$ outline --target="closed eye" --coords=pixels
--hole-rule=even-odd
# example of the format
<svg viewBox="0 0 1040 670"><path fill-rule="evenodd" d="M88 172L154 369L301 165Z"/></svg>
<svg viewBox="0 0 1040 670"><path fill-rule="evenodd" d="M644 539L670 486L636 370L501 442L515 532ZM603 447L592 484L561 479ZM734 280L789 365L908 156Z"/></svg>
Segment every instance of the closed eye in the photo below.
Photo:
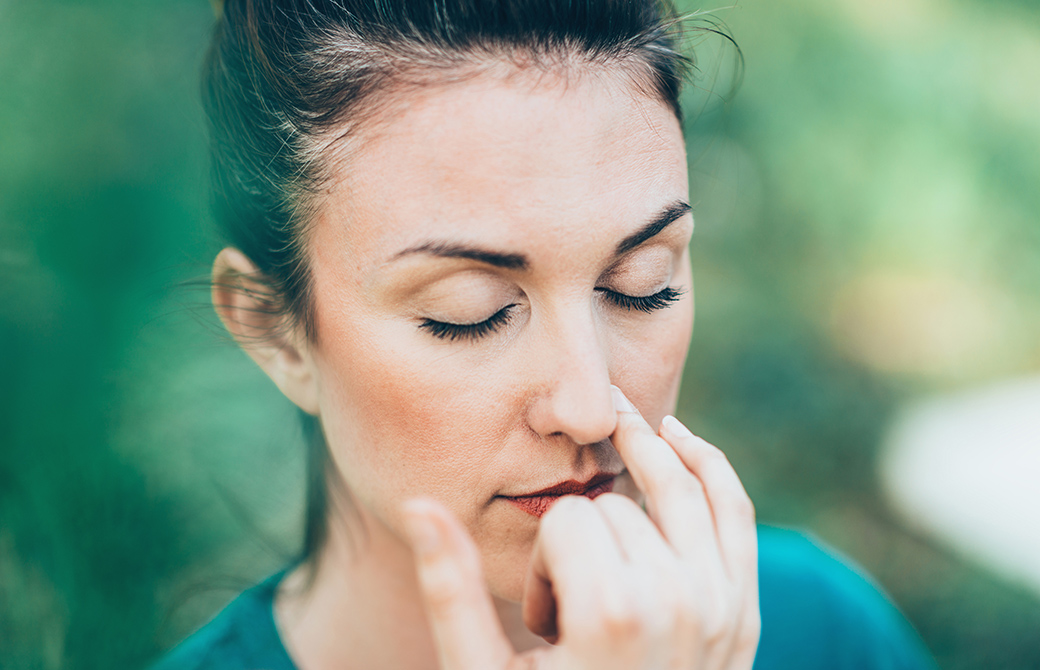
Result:
<svg viewBox="0 0 1040 670"><path fill-rule="evenodd" d="M511 304L504 307L483 321L469 324L459 324L428 319L423 320L419 327L426 330L433 336L447 341L468 340L474 341L498 331L503 326L509 322L516 304ZM684 293L682 288L667 287L658 292L647 296L633 296L603 288L594 289L614 305L627 311L635 310L645 313L651 313L668 307L680 300Z"/></svg>
<svg viewBox="0 0 1040 670"><path fill-rule="evenodd" d="M517 305L511 304L504 307L484 321L470 324L458 324L427 319L422 322L419 327L425 329L437 338L450 341L463 340L475 340L495 332L510 320L512 311Z"/></svg>
<svg viewBox="0 0 1040 670"><path fill-rule="evenodd" d="M667 287L654 294L646 296L632 296L603 288L597 288L596 291L602 293L604 297L616 306L630 311L635 310L647 313L651 313L668 307L680 300L684 292L681 288Z"/></svg>

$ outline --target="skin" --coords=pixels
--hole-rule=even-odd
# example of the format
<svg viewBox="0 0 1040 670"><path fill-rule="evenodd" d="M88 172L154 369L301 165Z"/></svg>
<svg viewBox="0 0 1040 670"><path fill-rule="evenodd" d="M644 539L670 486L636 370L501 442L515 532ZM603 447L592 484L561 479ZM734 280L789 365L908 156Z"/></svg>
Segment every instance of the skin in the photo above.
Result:
<svg viewBox="0 0 1040 670"><path fill-rule="evenodd" d="M738 481L719 451L683 430L653 430L674 408L694 317L688 245L694 222L688 212L620 256L617 245L688 199L685 150L679 124L668 106L639 92L622 72L573 67L566 72L498 71L405 93L404 103L356 135L321 196L306 240L317 318L316 342L291 329L274 340L249 337L270 327L248 293L227 289L228 280L255 269L241 253L228 248L216 259L214 301L226 325L293 402L321 418L339 480L351 499L334 506L328 545L319 560L287 577L276 603L276 617L285 643L301 669L363 667L443 668L550 667L749 667L758 641L753 512ZM619 474L615 492L595 499L564 497L539 521L501 497L528 494L569 479L583 482L601 472ZM505 308L509 317L481 337L437 338L429 323L482 323ZM447 258L429 251L455 245L524 258L523 266L502 267L472 258ZM677 301L648 313L619 306L610 295L650 296L668 287L682 291ZM611 384L621 388L634 407L612 394ZM648 514L633 503L645 494Z"/></svg>

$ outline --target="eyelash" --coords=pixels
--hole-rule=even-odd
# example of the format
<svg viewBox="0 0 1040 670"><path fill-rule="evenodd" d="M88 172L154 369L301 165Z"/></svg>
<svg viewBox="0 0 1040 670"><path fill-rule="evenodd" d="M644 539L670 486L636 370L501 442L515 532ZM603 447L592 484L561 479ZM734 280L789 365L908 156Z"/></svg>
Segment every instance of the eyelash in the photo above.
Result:
<svg viewBox="0 0 1040 670"><path fill-rule="evenodd" d="M657 293L647 296L631 296L606 289L595 289L604 294L606 298L617 306L629 311L634 310L648 313L667 308L679 300L683 294L683 289L667 287Z"/></svg>
<svg viewBox="0 0 1040 670"><path fill-rule="evenodd" d="M420 324L420 328L426 329L435 337L449 341L464 340L476 340L495 332L509 321L512 311L516 304L511 304L504 307L484 321L472 324L456 324L426 319ZM631 296L606 289L597 288L606 298L616 306L629 311L635 310L646 313L650 313L669 307L680 299L685 291L681 289L667 287L657 293L647 296Z"/></svg>
<svg viewBox="0 0 1040 670"><path fill-rule="evenodd" d="M494 332L509 321L511 312L517 304L510 304L500 310L484 321L472 324L456 324L426 319L420 324L420 328L426 329L433 335L438 338L451 341L460 340L476 340Z"/></svg>

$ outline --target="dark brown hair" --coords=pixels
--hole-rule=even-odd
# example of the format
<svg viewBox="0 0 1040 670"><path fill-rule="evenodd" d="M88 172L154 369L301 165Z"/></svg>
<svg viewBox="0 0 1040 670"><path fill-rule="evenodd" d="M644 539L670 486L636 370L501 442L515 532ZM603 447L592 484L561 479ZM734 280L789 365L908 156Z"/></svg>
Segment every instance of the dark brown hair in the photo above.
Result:
<svg viewBox="0 0 1040 670"><path fill-rule="evenodd" d="M203 98L211 129L215 213L227 243L240 249L259 268L260 276L251 278L265 287L271 309L302 328L307 337L316 342L314 308L303 244L307 222L332 151L350 137L364 119L378 115L378 105L393 90L458 76L504 60L539 67L567 67L574 63L623 68L646 93L657 96L679 115L679 92L688 63L678 50L677 14L670 2L653 0L226 0L204 68ZM325 540L328 509L328 452L318 419L304 414L304 432L309 446L306 524L301 560L315 557Z"/></svg>

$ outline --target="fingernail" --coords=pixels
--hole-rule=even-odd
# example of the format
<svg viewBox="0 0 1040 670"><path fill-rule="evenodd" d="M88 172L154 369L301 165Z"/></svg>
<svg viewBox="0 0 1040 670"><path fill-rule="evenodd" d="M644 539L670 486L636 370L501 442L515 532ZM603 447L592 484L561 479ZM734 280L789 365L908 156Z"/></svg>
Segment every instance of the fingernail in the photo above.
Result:
<svg viewBox="0 0 1040 670"><path fill-rule="evenodd" d="M440 534L434 523L424 515L411 510L406 510L404 515L405 529L413 549L416 553L427 557L439 551L441 546Z"/></svg>
<svg viewBox="0 0 1040 670"><path fill-rule="evenodd" d="M615 411L638 413L637 409L635 407L625 396L617 386L611 385L611 392Z"/></svg>
<svg viewBox="0 0 1040 670"><path fill-rule="evenodd" d="M671 415L666 415L662 421L662 429L666 432L677 438L684 438L693 437L692 432L677 419Z"/></svg>

